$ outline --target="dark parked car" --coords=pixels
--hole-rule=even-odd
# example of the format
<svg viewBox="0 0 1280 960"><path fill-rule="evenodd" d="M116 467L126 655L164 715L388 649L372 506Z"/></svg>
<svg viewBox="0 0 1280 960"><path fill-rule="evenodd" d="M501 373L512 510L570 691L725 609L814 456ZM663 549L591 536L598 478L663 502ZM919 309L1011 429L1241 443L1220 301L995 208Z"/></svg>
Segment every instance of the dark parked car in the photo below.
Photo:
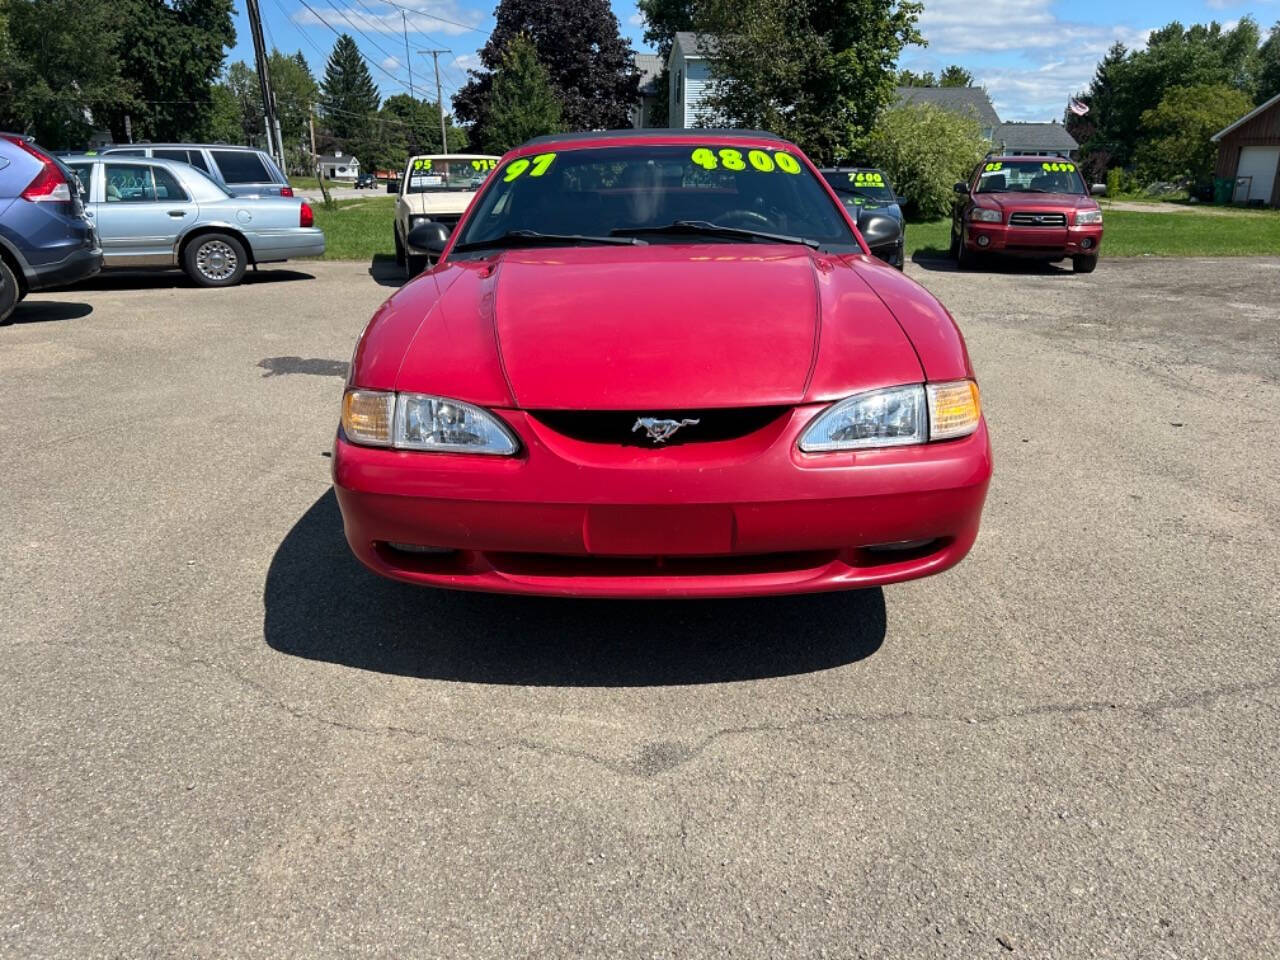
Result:
<svg viewBox="0 0 1280 960"><path fill-rule="evenodd" d="M356 179L355 186L356 189L372 189L376 187L376 179L373 173L363 173Z"/></svg>
<svg viewBox="0 0 1280 960"><path fill-rule="evenodd" d="M872 245L872 253L899 269L903 269L905 253L905 220L901 209L907 200L896 195L888 178L880 169L867 167L839 167L824 169L820 171L861 228L865 219L873 212L893 219L898 225L898 235L886 237L882 243Z"/></svg>
<svg viewBox="0 0 1280 960"><path fill-rule="evenodd" d="M24 135L0 133L0 325L9 322L19 301L32 290L69 284L95 274L102 268L103 255L94 230L86 218L72 171Z"/></svg>

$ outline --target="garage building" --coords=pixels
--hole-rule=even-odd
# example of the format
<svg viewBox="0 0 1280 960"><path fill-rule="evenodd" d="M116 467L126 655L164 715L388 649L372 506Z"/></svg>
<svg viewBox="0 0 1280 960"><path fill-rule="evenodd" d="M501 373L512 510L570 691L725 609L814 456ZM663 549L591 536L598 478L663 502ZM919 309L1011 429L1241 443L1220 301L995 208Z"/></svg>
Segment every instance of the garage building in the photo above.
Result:
<svg viewBox="0 0 1280 960"><path fill-rule="evenodd" d="M1218 144L1218 156L1215 171L1215 177L1235 180L1231 201L1243 203L1260 201L1269 206L1280 208L1280 95L1277 95L1213 136L1212 141Z"/></svg>

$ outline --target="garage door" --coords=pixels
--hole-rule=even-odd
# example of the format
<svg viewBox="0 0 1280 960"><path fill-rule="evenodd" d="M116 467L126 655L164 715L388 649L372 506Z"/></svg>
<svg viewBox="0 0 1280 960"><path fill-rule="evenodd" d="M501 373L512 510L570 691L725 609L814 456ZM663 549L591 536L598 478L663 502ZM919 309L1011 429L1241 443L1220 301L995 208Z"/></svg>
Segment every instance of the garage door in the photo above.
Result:
<svg viewBox="0 0 1280 960"><path fill-rule="evenodd" d="M1264 203L1270 203L1278 164L1280 161L1280 146L1245 146L1242 151L1238 167L1236 201L1260 200ZM1251 178L1247 187L1242 180L1247 177ZM1246 188L1249 194L1244 195Z"/></svg>

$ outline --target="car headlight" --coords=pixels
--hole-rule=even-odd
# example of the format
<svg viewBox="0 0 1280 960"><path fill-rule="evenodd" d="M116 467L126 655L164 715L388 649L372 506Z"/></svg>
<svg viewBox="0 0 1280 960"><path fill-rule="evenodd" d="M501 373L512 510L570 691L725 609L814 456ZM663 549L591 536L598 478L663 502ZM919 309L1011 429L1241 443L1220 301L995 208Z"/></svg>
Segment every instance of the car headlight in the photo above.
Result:
<svg viewBox="0 0 1280 960"><path fill-rule="evenodd" d="M974 206L970 212L970 220L976 222L993 222L998 223L1003 221L1003 215L1001 210Z"/></svg>
<svg viewBox="0 0 1280 960"><path fill-rule="evenodd" d="M520 448L514 434L495 416L479 407L457 400L420 394L359 390L348 390L344 396L342 423L344 434L353 443L410 450L468 453L507 456L515 454Z"/></svg>
<svg viewBox="0 0 1280 960"><path fill-rule="evenodd" d="M855 395L833 405L822 413L806 428L799 441L799 448L805 453L813 453L918 444L933 440L953 439L973 433L980 422L981 412L978 387L972 380L888 388Z"/></svg>
<svg viewBox="0 0 1280 960"><path fill-rule="evenodd" d="M1102 210L1085 210L1076 212L1075 225L1098 224L1103 223Z"/></svg>

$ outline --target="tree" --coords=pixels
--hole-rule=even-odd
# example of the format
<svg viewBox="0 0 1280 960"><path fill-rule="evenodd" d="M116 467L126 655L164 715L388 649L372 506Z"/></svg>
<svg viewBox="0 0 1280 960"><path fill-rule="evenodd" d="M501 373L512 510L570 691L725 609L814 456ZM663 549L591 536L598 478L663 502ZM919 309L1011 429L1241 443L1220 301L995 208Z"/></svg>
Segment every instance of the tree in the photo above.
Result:
<svg viewBox="0 0 1280 960"><path fill-rule="evenodd" d="M951 210L954 184L967 178L990 145L981 135L977 120L969 115L950 112L929 104L904 104L883 113L871 133L862 152L863 159L886 171L898 192L907 197L918 214L929 219L944 216Z"/></svg>
<svg viewBox="0 0 1280 960"><path fill-rule="evenodd" d="M111 108L131 100L121 81L118 51L121 30L113 13L99 0L9 0L0 10L7 23L0 35L0 129L31 133L48 148L77 148L83 146L94 128L93 118Z"/></svg>
<svg viewBox="0 0 1280 960"><path fill-rule="evenodd" d="M1256 99L1259 104L1265 102L1280 93L1280 21L1271 27L1267 40L1261 46L1258 51L1259 67Z"/></svg>
<svg viewBox="0 0 1280 960"><path fill-rule="evenodd" d="M946 67L940 74L938 86L943 87L968 87L973 86L974 78L972 73L958 64L953 64Z"/></svg>
<svg viewBox="0 0 1280 960"><path fill-rule="evenodd" d="M539 61L534 46L526 36L518 35L511 42L493 79L488 110L488 119L481 144L487 152L501 154L535 136L560 131L561 107L551 86L547 70Z"/></svg>
<svg viewBox="0 0 1280 960"><path fill-rule="evenodd" d="M469 71L470 80L453 99L458 118L472 124L472 138L482 143L490 139L486 131L494 77L511 42L522 33L527 36L549 76L550 83L562 108L562 126L569 131L629 127L629 114L638 98L638 77L628 48L619 31L619 24L607 0L500 0L496 13L496 25L480 54L482 69Z"/></svg>
<svg viewBox="0 0 1280 960"><path fill-rule="evenodd" d="M243 142L244 116L242 105L225 82L214 85L211 91L211 109L207 118L206 127L210 142L235 144Z"/></svg>
<svg viewBox="0 0 1280 960"><path fill-rule="evenodd" d="M325 75L321 85L321 103L329 133L341 140L367 138L374 114L378 111L380 99L376 86L353 38L344 32L336 41L326 65Z"/></svg>
<svg viewBox="0 0 1280 960"><path fill-rule="evenodd" d="M937 79L932 71L917 73L903 68L899 73L896 81L898 86L911 87L937 87Z"/></svg>
<svg viewBox="0 0 1280 960"><path fill-rule="evenodd" d="M714 122L768 129L798 143L818 162L833 162L853 154L893 95L896 79L894 67L903 47L925 42L915 26L923 5L909 0L700 0L699 29L718 39L717 55L710 61L712 77L708 101Z"/></svg>
<svg viewBox="0 0 1280 960"><path fill-rule="evenodd" d="M1254 104L1248 94L1224 84L1171 88L1158 106L1143 113L1141 119L1142 141L1135 154L1139 175L1144 181L1187 181L1200 184L1210 178L1218 148L1209 138L1250 110Z"/></svg>

